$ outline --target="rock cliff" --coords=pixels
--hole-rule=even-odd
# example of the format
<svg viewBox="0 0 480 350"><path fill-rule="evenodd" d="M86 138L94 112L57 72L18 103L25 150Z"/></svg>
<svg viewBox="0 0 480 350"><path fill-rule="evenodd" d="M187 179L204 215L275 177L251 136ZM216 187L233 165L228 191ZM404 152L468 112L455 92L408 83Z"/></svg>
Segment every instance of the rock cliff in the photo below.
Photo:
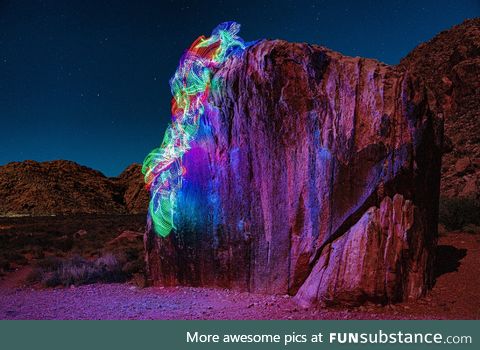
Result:
<svg viewBox="0 0 480 350"><path fill-rule="evenodd" d="M436 101L421 79L407 71L369 59L346 57L322 47L276 40L259 42L245 52L243 57L230 60L215 75L217 90L213 91L210 101L220 109L203 120L197 141L184 158L186 172L175 219L177 230L165 239L158 238L150 229L145 234L146 255L150 276L157 284L213 285L257 292L293 294L302 304L329 303L357 304L369 300L382 303L420 297L432 283L432 267L436 235L443 125L435 110Z"/></svg>
<svg viewBox="0 0 480 350"><path fill-rule="evenodd" d="M437 110L444 115L445 123L446 147L447 153L443 156L442 169L441 194L446 197L480 197L480 191L480 46L480 18L465 21L465 22L439 34L429 41L420 45L401 61L400 67L422 77L435 95L437 102Z"/></svg>
<svg viewBox="0 0 480 350"><path fill-rule="evenodd" d="M149 195L147 190L145 188L144 178L141 172L141 164L134 163L127 167L117 178L113 179L114 183L119 187L121 192L123 195L123 202L127 213L146 213L148 208Z"/></svg>

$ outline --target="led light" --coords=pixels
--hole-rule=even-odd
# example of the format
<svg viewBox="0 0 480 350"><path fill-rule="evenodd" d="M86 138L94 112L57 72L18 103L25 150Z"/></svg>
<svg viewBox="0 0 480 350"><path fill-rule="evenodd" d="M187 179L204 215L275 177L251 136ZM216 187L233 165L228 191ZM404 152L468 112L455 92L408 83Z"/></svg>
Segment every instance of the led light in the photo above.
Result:
<svg viewBox="0 0 480 350"><path fill-rule="evenodd" d="M242 53L246 46L243 40L237 36L241 26L234 22L225 22L216 27L209 38L199 37L190 47L181 58L178 68L170 82L173 97L172 104L172 122L167 129L161 146L151 151L144 160L142 171L145 177L146 186L150 193L149 214L151 218L155 232L162 237L168 236L174 226L174 217L178 192L182 185L182 179L187 170L182 164L182 157L191 147L191 143L197 135L200 120L209 106L208 98L212 83L211 79L214 71L220 68L227 59L236 54Z"/></svg>

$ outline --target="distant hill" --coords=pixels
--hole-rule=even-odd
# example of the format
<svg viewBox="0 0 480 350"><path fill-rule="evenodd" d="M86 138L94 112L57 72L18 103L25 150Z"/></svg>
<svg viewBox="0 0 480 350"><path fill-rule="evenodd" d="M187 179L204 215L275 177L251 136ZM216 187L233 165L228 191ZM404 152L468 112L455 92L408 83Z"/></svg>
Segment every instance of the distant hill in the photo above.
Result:
<svg viewBox="0 0 480 350"><path fill-rule="evenodd" d="M100 172L70 161L62 160L39 162L29 160L22 162L13 162L0 167L0 215L15 215L19 214L40 215L90 213L109 213L114 214L146 212L148 203L148 192L144 189L140 165L132 164L117 178L108 178Z"/></svg>
<svg viewBox="0 0 480 350"><path fill-rule="evenodd" d="M441 194L446 197L467 196L480 196L480 69L480 18L476 18L465 21L461 24L440 33L428 42L421 44L403 59L399 66L407 69L414 74L422 77L434 94L437 102L438 111L443 113L445 118L445 134L447 138L446 148L450 152L445 154L442 161L442 173Z"/></svg>
<svg viewBox="0 0 480 350"><path fill-rule="evenodd" d="M129 165L117 178L112 178L112 180L120 189L123 196L123 201L125 209L128 213L139 213L146 212L148 207L149 196L148 192L145 188L144 178L141 172L141 165L136 163Z"/></svg>
<svg viewBox="0 0 480 350"><path fill-rule="evenodd" d="M443 158L441 194L448 197L465 196L480 196L480 18L472 19L439 34L429 41L421 44L402 60L399 67L423 78L437 101L438 112L445 115L446 153ZM60 160L48 162L38 162L34 161L14 162L0 167L0 215L19 214L45 215L54 214L95 213L135 213L146 212L148 205L148 193L144 188L141 166L137 164L129 165L119 177L109 178L97 171L70 161Z"/></svg>

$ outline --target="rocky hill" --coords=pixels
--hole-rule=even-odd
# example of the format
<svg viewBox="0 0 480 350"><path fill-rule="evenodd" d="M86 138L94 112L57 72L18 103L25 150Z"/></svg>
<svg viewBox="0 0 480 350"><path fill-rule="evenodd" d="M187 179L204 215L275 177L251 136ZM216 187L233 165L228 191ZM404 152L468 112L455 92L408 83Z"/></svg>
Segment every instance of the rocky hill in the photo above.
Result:
<svg viewBox="0 0 480 350"><path fill-rule="evenodd" d="M149 195L145 188L144 178L141 172L141 164L134 163L127 167L118 177L113 180L116 185L119 186L123 195L123 201L126 211L130 213L141 213L146 212L148 207Z"/></svg>
<svg viewBox="0 0 480 350"><path fill-rule="evenodd" d="M400 66L423 78L436 97L437 103L437 111L444 114L446 141L445 146L447 153L443 156L441 194L447 197L464 196L479 196L480 180L480 18L467 20L461 24L440 33L431 40L418 46L400 62Z"/></svg>
<svg viewBox="0 0 480 350"><path fill-rule="evenodd" d="M116 214L146 212L146 208L148 195L141 185L142 179L139 165L131 165L117 178L108 178L100 172L70 161L61 160L45 162L38 162L29 160L22 162L13 162L0 167L0 215L15 215L20 214L41 215L87 213L111 213Z"/></svg>

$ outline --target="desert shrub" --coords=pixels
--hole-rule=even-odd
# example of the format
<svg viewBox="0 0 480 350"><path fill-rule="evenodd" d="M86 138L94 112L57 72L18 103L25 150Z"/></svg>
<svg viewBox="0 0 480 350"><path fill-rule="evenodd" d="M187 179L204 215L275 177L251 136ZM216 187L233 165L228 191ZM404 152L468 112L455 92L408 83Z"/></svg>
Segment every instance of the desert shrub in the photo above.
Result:
<svg viewBox="0 0 480 350"><path fill-rule="evenodd" d="M74 242L73 238L66 235L61 237L60 237L53 242L54 247L59 250L65 252L69 251L73 248Z"/></svg>
<svg viewBox="0 0 480 350"><path fill-rule="evenodd" d="M95 261L95 265L98 271L99 275L99 280L103 282L123 282L126 278L126 274L122 271L123 262L114 255L110 253L107 253Z"/></svg>
<svg viewBox="0 0 480 350"><path fill-rule="evenodd" d="M53 271L59 268L62 264L62 259L59 258L55 256L49 256L45 258L36 262L36 267L44 271L49 272Z"/></svg>
<svg viewBox="0 0 480 350"><path fill-rule="evenodd" d="M140 254L139 250L131 247L127 247L123 252L128 262L129 261L133 261L137 260L140 256Z"/></svg>
<svg viewBox="0 0 480 350"><path fill-rule="evenodd" d="M460 230L469 225L480 226L480 201L476 199L467 197L457 197L455 198L441 198L439 209L439 222L445 225L448 230Z"/></svg>
<svg viewBox="0 0 480 350"><path fill-rule="evenodd" d="M480 226L478 226L474 224L469 224L465 226L464 225L463 229L466 233L475 234L479 234L480 232Z"/></svg>
<svg viewBox="0 0 480 350"><path fill-rule="evenodd" d="M0 260L0 269L3 269L8 270L10 268L10 264L8 260L3 258L1 259Z"/></svg>
<svg viewBox="0 0 480 350"><path fill-rule="evenodd" d="M10 266L11 266L12 263L19 265L24 265L28 264L28 260L26 259L24 255L14 251L8 251L3 254L3 259L9 262Z"/></svg>
<svg viewBox="0 0 480 350"><path fill-rule="evenodd" d="M3 258L0 258L0 272L4 272L10 270L10 264L8 260Z"/></svg>
<svg viewBox="0 0 480 350"><path fill-rule="evenodd" d="M148 283L148 282L144 273L136 273L134 274L133 275L132 282L138 287L143 288L147 287Z"/></svg>
<svg viewBox="0 0 480 350"><path fill-rule="evenodd" d="M57 261L53 261L51 265L46 264L43 270L42 284L48 287L52 287L60 285L65 286L89 284L99 282L105 282L109 283L118 282L124 282L128 276L122 269L122 262L112 254L106 254L93 261L87 260L79 256L75 256L68 259L62 260L56 265Z"/></svg>
<svg viewBox="0 0 480 350"><path fill-rule="evenodd" d="M27 276L25 282L28 284L34 284L43 280L44 275L44 271L40 268L34 268Z"/></svg>
<svg viewBox="0 0 480 350"><path fill-rule="evenodd" d="M31 249L31 251L33 258L38 259L43 259L45 257L44 252L42 247L38 246L33 246Z"/></svg>
<svg viewBox="0 0 480 350"><path fill-rule="evenodd" d="M133 261L129 261L124 264L122 268L122 271L129 276L131 276L138 273L142 273L144 270L144 261L140 259L138 259Z"/></svg>
<svg viewBox="0 0 480 350"><path fill-rule="evenodd" d="M49 287L54 287L62 284L61 277L60 279L60 274L56 271L54 272L52 272L44 274L41 281L44 286Z"/></svg>

